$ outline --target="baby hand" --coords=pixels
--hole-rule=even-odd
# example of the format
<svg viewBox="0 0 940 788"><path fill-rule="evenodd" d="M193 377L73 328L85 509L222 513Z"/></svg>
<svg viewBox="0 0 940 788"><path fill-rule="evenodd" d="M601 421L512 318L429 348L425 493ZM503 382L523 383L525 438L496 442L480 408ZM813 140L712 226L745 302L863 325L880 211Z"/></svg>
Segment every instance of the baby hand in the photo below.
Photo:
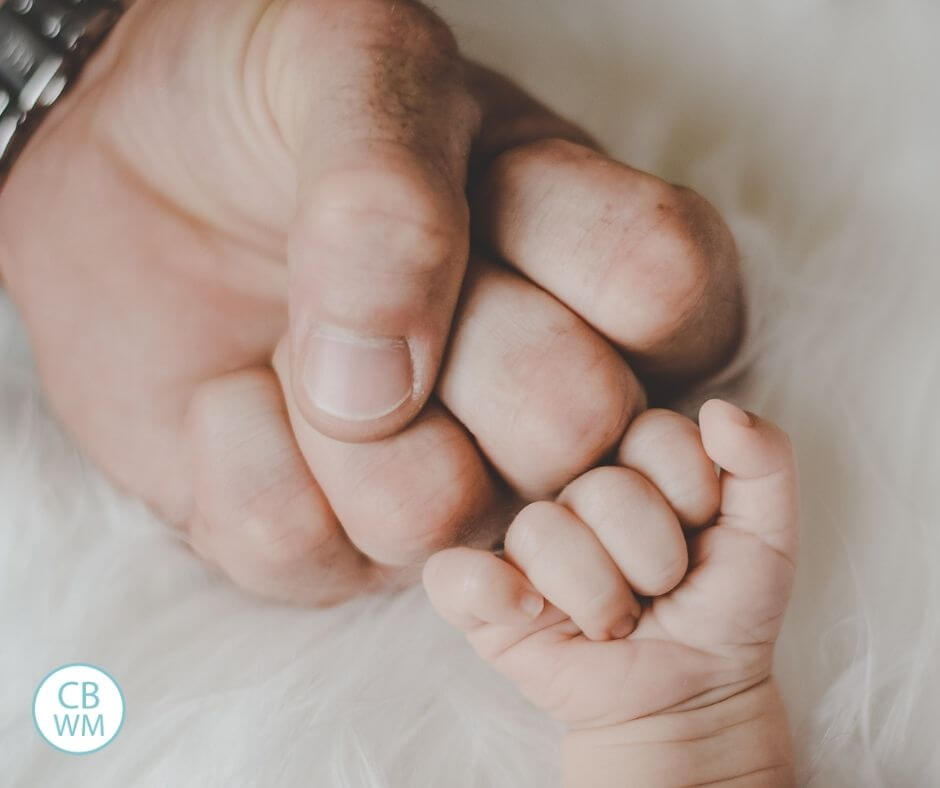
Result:
<svg viewBox="0 0 940 788"><path fill-rule="evenodd" d="M684 417L665 411L649 411L634 422L620 446L619 460L625 467L594 468L571 483L554 503L534 503L520 513L506 534L504 559L483 551L455 547L433 556L423 575L431 601L446 620L463 630L480 655L514 681L531 701L570 727L565 743L565 770L567 785L674 785L738 780L735 785L786 785L792 780L786 715L770 679L774 646L790 594L798 543L798 500L795 461L787 437L777 427L715 399L700 409L701 430Z"/></svg>

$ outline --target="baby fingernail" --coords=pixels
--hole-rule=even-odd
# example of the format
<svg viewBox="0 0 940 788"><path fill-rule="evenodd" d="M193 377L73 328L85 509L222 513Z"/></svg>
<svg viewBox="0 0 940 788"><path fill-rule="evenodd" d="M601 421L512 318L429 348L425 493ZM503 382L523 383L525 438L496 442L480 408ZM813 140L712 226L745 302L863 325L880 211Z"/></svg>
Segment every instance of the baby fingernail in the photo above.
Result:
<svg viewBox="0 0 940 788"><path fill-rule="evenodd" d="M309 336L303 362L303 382L313 404L328 415L351 421L366 421L379 418L396 410L411 396L413 388L413 366L408 342L401 338L364 337L339 333L317 332Z"/></svg>
<svg viewBox="0 0 940 788"><path fill-rule="evenodd" d="M611 628L611 637L614 639L620 639L625 637L632 633L636 626L636 619L632 616L628 616Z"/></svg>
<svg viewBox="0 0 940 788"><path fill-rule="evenodd" d="M721 400L725 407L728 418L738 424L745 427L752 427L756 425L757 421L754 415L727 401Z"/></svg>
<svg viewBox="0 0 940 788"><path fill-rule="evenodd" d="M531 619L535 619L540 615L544 608L544 598L539 594L532 592L525 592L519 602L519 608Z"/></svg>

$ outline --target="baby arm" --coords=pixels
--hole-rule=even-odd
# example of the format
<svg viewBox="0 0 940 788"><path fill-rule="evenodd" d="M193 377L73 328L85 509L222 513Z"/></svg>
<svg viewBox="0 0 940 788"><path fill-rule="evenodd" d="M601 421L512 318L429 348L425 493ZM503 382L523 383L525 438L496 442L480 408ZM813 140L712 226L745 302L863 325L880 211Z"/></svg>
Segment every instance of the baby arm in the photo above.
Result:
<svg viewBox="0 0 940 788"><path fill-rule="evenodd" d="M633 422L618 453L621 466L594 469L568 485L556 502L532 504L519 514L507 533L505 557L462 547L434 555L425 569L425 583L434 605L446 619L463 630L481 656L514 681L528 698L568 726L563 747L563 774L567 786L791 785L793 781L788 723L771 675L773 650L789 597L798 542L798 498L794 459L787 437L774 426L719 400L703 405L699 427L677 414L652 410Z"/></svg>

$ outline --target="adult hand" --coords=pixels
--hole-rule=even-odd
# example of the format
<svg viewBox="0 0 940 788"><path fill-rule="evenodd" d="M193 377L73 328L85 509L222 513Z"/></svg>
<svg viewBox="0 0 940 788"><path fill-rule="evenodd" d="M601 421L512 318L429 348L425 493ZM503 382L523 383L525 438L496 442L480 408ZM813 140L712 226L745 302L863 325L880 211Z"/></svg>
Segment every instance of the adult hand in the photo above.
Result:
<svg viewBox="0 0 940 788"><path fill-rule="evenodd" d="M555 490L606 454L644 399L627 361L653 384L677 384L717 368L736 344L741 310L733 241L715 212L696 195L614 162L594 150L588 137L491 72L462 60L447 27L419 4L396 0L142 0L127 14L74 90L45 123L17 163L0 199L0 267L27 323L49 400L81 445L119 484L149 501L166 518L189 528L195 546L246 587L278 597L323 604L387 580L386 566L406 566L443 544L491 538L484 526L502 496L493 468L525 499ZM444 372L438 375L468 259L471 214L479 248L505 265L474 261Z"/></svg>

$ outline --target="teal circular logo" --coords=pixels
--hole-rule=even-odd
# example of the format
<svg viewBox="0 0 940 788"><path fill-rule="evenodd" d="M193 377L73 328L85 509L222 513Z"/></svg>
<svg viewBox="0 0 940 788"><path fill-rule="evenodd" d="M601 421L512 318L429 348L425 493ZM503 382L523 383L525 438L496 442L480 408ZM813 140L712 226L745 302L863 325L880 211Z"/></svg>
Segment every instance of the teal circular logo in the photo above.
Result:
<svg viewBox="0 0 940 788"><path fill-rule="evenodd" d="M53 747L70 754L88 754L101 749L114 740L123 725L125 713L125 701L120 687L110 674L94 666L82 663L61 666L46 676L37 688L33 702L34 721L39 734Z"/></svg>

